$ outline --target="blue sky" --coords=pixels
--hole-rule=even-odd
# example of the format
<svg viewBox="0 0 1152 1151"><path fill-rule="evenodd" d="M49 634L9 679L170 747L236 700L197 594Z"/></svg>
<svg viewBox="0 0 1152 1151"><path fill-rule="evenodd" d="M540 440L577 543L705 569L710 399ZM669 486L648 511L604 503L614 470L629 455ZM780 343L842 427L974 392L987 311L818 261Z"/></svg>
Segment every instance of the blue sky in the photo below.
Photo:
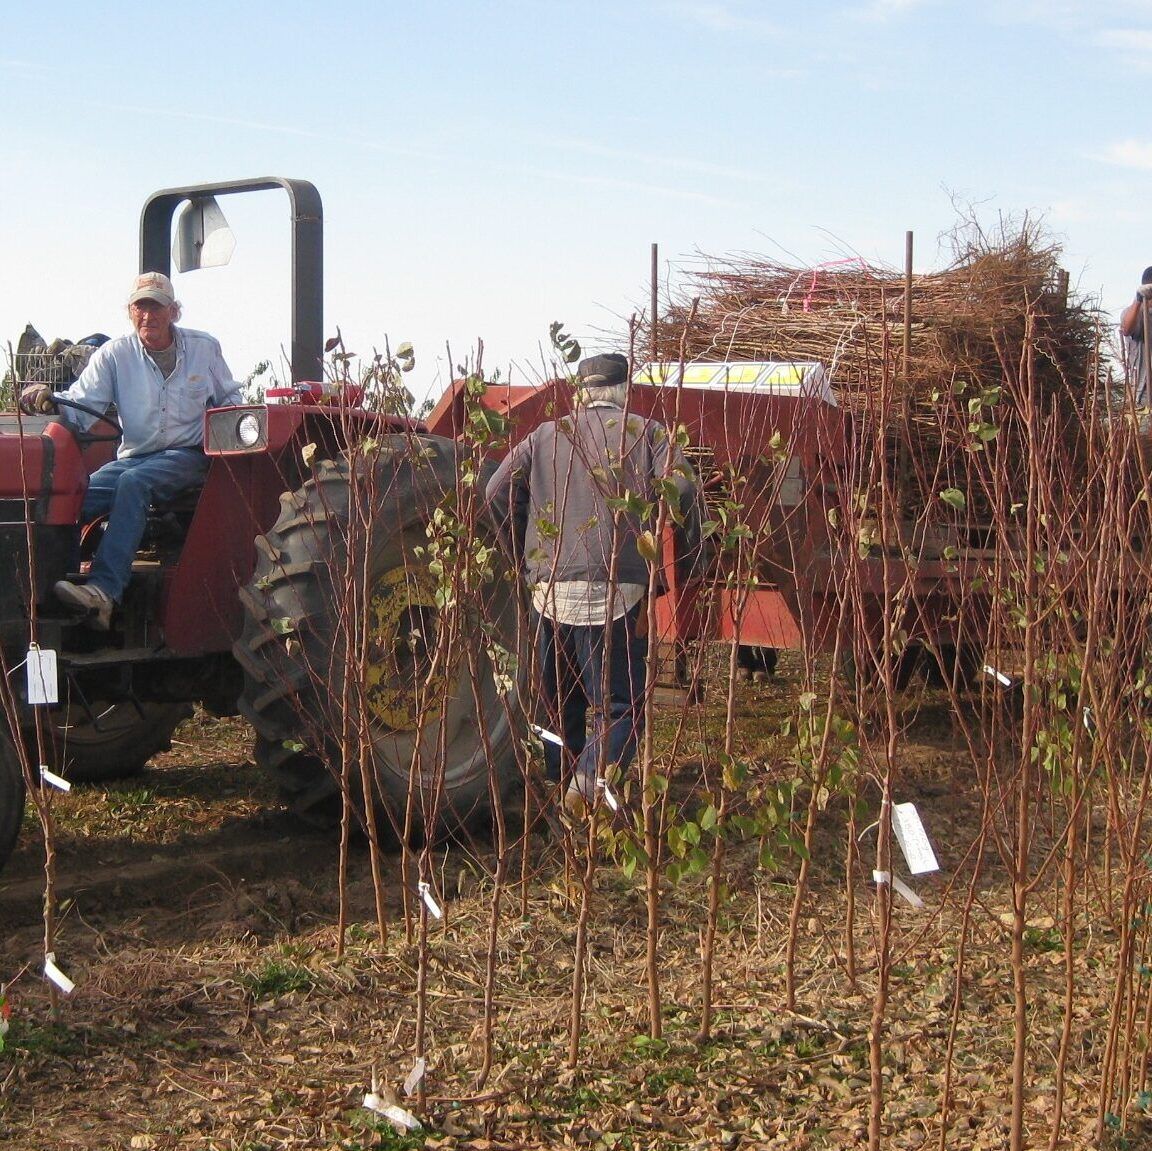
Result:
<svg viewBox="0 0 1152 1151"><path fill-rule="evenodd" d="M1152 256L1147 190L1152 172L1152 122L1144 113L1152 67L1152 1L1016 3L874 0L796 4L746 0L395 2L137 4L9 1L0 53L0 260L0 341L14 341L29 320L48 338L125 330L124 296L136 266L139 210L157 188L274 174L312 179L324 199L326 224L325 327L361 354L409 340L416 345L415 391L436 393L483 339L485 367L523 381L540 378L549 322L559 320L591 350L609 345L647 303L651 243L658 243L662 281L675 283L703 257L749 252L806 265L850 255L901 267L906 230L914 231L918 273L944 266L959 204L986 222L1030 212L1062 243L1073 284L1118 314ZM277 358L288 337L287 198L278 192L224 201L239 241L231 267L178 278L187 324L219 335L234 373L242 379L260 358Z"/></svg>

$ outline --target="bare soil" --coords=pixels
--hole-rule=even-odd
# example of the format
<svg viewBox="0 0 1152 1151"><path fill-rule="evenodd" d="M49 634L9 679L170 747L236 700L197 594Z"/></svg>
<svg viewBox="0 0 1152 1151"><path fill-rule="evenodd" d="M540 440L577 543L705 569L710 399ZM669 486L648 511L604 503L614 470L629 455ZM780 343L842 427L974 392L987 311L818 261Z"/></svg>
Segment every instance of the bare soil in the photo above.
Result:
<svg viewBox="0 0 1152 1151"><path fill-rule="evenodd" d="M869 1086L867 1046L876 975L870 862L845 879L846 804L834 797L822 819L798 930L796 1008L785 1010L784 959L798 860L784 852L757 863L755 843L731 849L717 941L712 1033L701 1037L701 943L709 889L701 878L665 886L660 941L662 1038L649 1038L645 902L641 876L603 859L592 873L584 1029L576 1067L568 1066L578 896L587 845L559 842L541 822L509 852L498 905L490 1041L486 1046L484 986L498 861L490 839L436 849L433 885L445 916L420 918L411 864L395 851L382 861L388 937L380 942L368 851L354 845L345 888L347 931L339 949L338 844L292 819L248 760L249 732L243 723L198 715L178 729L174 746L134 779L75 791L56 802L57 965L77 984L70 996L52 995L43 975L44 848L32 817L0 882L0 971L12 1017L0 1060L0 1143L17 1151L153 1148L157 1151L433 1147L490 1151L495 1148L850 1147L867 1142ZM941 873L915 879L926 908L895 907L890 1001L885 1025L884 1146L915 1148L931 1143L970 1148L1006 1146L1013 1001L1002 916L1008 905L1005 875L993 862L974 889L959 881L984 818L969 762L943 707L926 698L911 716L902 748L902 795L917 804L941 861ZM1062 1147L1096 1147L1098 1062L1112 984L1110 927L1096 923L1079 968L1076 1036L1060 1127ZM1028 1104L1030 1146L1046 1145L1055 1112L1054 1071L1064 974L1058 940L1039 917L1035 947L1028 957L1033 1035ZM788 675L739 689L742 742L770 767L775 730L798 690ZM421 1130L405 1134L362 1104L375 1075L381 1095L420 1117ZM410 1097L403 1092L420 1044L427 1058L427 1075ZM690 794L698 768L687 755L677 766L674 786ZM681 702L660 709L664 737L687 712ZM1139 1115L1126 1117L1128 1146L1143 1146ZM966 901L974 890L962 969L958 955Z"/></svg>

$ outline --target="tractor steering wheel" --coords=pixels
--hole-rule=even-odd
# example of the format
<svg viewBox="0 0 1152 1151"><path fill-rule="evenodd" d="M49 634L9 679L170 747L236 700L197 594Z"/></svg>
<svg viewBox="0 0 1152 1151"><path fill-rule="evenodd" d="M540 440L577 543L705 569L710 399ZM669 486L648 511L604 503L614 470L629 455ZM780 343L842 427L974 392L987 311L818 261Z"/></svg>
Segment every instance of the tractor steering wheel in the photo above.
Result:
<svg viewBox="0 0 1152 1151"><path fill-rule="evenodd" d="M107 423L115 429L114 434L95 434L73 430L76 440L83 444L101 442L109 442L121 439L123 434L122 427L117 419L92 407L64 396L52 394L52 402L58 406L69 407Z"/></svg>

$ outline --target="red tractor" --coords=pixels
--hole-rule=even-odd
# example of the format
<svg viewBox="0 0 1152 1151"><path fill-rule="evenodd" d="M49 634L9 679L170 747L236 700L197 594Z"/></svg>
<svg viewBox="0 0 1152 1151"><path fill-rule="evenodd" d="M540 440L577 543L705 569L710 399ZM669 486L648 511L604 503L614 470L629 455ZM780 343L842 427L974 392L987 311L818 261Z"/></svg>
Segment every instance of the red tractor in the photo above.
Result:
<svg viewBox="0 0 1152 1151"><path fill-rule="evenodd" d="M36 711L47 721L51 764L74 780L139 768L160 747L194 701L216 714L244 714L256 729L256 762L273 774L296 810L329 820L345 801L402 814L404 832L467 820L515 778L525 724L516 689L526 673L514 658L523 637L519 591L481 514L449 545L480 550L489 568L463 611L436 583L445 558L431 555L436 527L483 490L484 468L463 445L477 405L508 418L513 441L569 406L570 388L562 380L535 387L453 385L423 425L378 413L353 389L323 384L322 220L319 194L308 182L274 178L164 190L150 197L142 213L140 268L168 273L175 223L180 270L197 266L197 254L212 247L217 196L281 188L290 198L293 245L291 387L266 402L205 413L205 449L212 463L202 492L176 507L159 508L110 634L90 631L54 603L51 588L73 570L77 537L89 542L100 527L77 522L88 477L113 449L114 417L78 438L58 418L0 415L0 650L11 672L34 644L57 653L61 698L51 707L14 700L15 738L34 748ZM667 563L668 590L656 606L661 638L681 647L689 640L722 638L764 653L787 647L878 652L882 661L927 652L956 661L978 641L979 606L969 602L977 557L948 526L898 528L900 539L872 541L857 509L853 418L836 404L818 365L698 364L641 368L629 401L638 411L683 428L716 516L737 508L745 543L714 551L703 578L682 587ZM0 737L0 864L10 852L21 818L26 780L13 744ZM844 576L851 569L854 600L845 612Z"/></svg>
<svg viewBox="0 0 1152 1151"><path fill-rule="evenodd" d="M205 449L212 462L202 490L154 513L110 632L93 631L53 600L54 583L77 573L102 525L78 522L89 475L113 453L118 430L113 411L87 435L76 435L57 417L0 414L0 650L9 673L24 661L32 645L57 653L58 702L30 706L23 674L10 674L10 733L31 752L21 757L8 737L0 735L0 865L11 854L26 798L22 758L39 773L37 746L46 745L46 766L75 781L130 773L161 748L194 702L216 715L243 713L256 728L256 762L274 774L297 811L323 817L372 776L379 801L414 814L415 826L465 819L497 792L515 769L515 712L487 664L492 645L444 662L434 649L440 603L418 549L426 548L428 519L460 496L458 446L426 435L412 421L372 411L355 388L337 390L323 384L322 283L322 208L318 192L308 181L269 178L162 190L149 197L141 216L140 271L170 272L174 229L180 270L193 269L221 214L215 197L282 188L290 198L292 247L291 385L265 402L205 413ZM514 650L517 606L514 580L492 579L485 617ZM349 746L347 709L349 668L371 669L358 722L357 765L339 762ZM349 540L354 537L363 601L357 604L357 661L349 661ZM413 702L433 676L443 703L432 722L417 719ZM373 501L365 520L359 494Z"/></svg>

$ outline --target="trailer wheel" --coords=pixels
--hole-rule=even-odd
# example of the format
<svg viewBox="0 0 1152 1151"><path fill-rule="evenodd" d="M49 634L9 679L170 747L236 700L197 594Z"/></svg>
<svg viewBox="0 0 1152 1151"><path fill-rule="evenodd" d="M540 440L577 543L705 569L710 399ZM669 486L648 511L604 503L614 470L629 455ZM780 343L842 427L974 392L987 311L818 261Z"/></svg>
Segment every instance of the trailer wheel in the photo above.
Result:
<svg viewBox="0 0 1152 1151"><path fill-rule="evenodd" d="M14 847L22 821L25 801L25 785L22 767L12 742L4 735L0 735L0 869L6 863Z"/></svg>
<svg viewBox="0 0 1152 1151"><path fill-rule="evenodd" d="M362 811L364 794L356 748L363 743L376 803L399 831L409 815L414 834L434 834L468 823L487 809L493 789L500 796L515 776L520 717L514 692L508 693L503 653L516 653L518 594L485 520L463 535L460 546L491 547L491 575L460 596L459 633L448 637L454 613L445 609L429 560L427 527L439 508L454 509L458 483L456 446L449 440L393 436L357 462L324 462L301 490L281 497L281 514L269 533L258 538L255 579L241 592L246 624L233 650L246 675L239 708L256 730L255 758L276 780L293 809L313 822L333 823L342 810L342 745L351 750L347 782L350 801ZM348 619L365 621L352 635L361 655L350 655ZM349 537L362 537L349 580Z"/></svg>
<svg viewBox="0 0 1152 1151"><path fill-rule="evenodd" d="M48 766L73 782L103 782L138 774L152 756L171 747L171 734L181 721L191 714L191 706L184 703L136 703L132 701L120 701L113 703L95 703L86 708L75 703L50 715L45 731ZM25 732L25 741L31 753L36 754L35 732L30 729Z"/></svg>
<svg viewBox="0 0 1152 1151"><path fill-rule="evenodd" d="M954 683L957 688L971 688L977 681L980 670L983 665L982 650L976 645L968 643L941 644L936 654L928 654L930 682L935 686L943 686Z"/></svg>
<svg viewBox="0 0 1152 1151"><path fill-rule="evenodd" d="M921 664L923 649L920 643L910 643L898 654L890 658L888 669L877 668L876 656L865 654L862 664L858 658L858 653L850 647L841 652L839 668L840 675L851 691L862 686L871 691L881 690L885 684L884 670L888 671L891 676L893 688L900 691L907 689L915 672Z"/></svg>

